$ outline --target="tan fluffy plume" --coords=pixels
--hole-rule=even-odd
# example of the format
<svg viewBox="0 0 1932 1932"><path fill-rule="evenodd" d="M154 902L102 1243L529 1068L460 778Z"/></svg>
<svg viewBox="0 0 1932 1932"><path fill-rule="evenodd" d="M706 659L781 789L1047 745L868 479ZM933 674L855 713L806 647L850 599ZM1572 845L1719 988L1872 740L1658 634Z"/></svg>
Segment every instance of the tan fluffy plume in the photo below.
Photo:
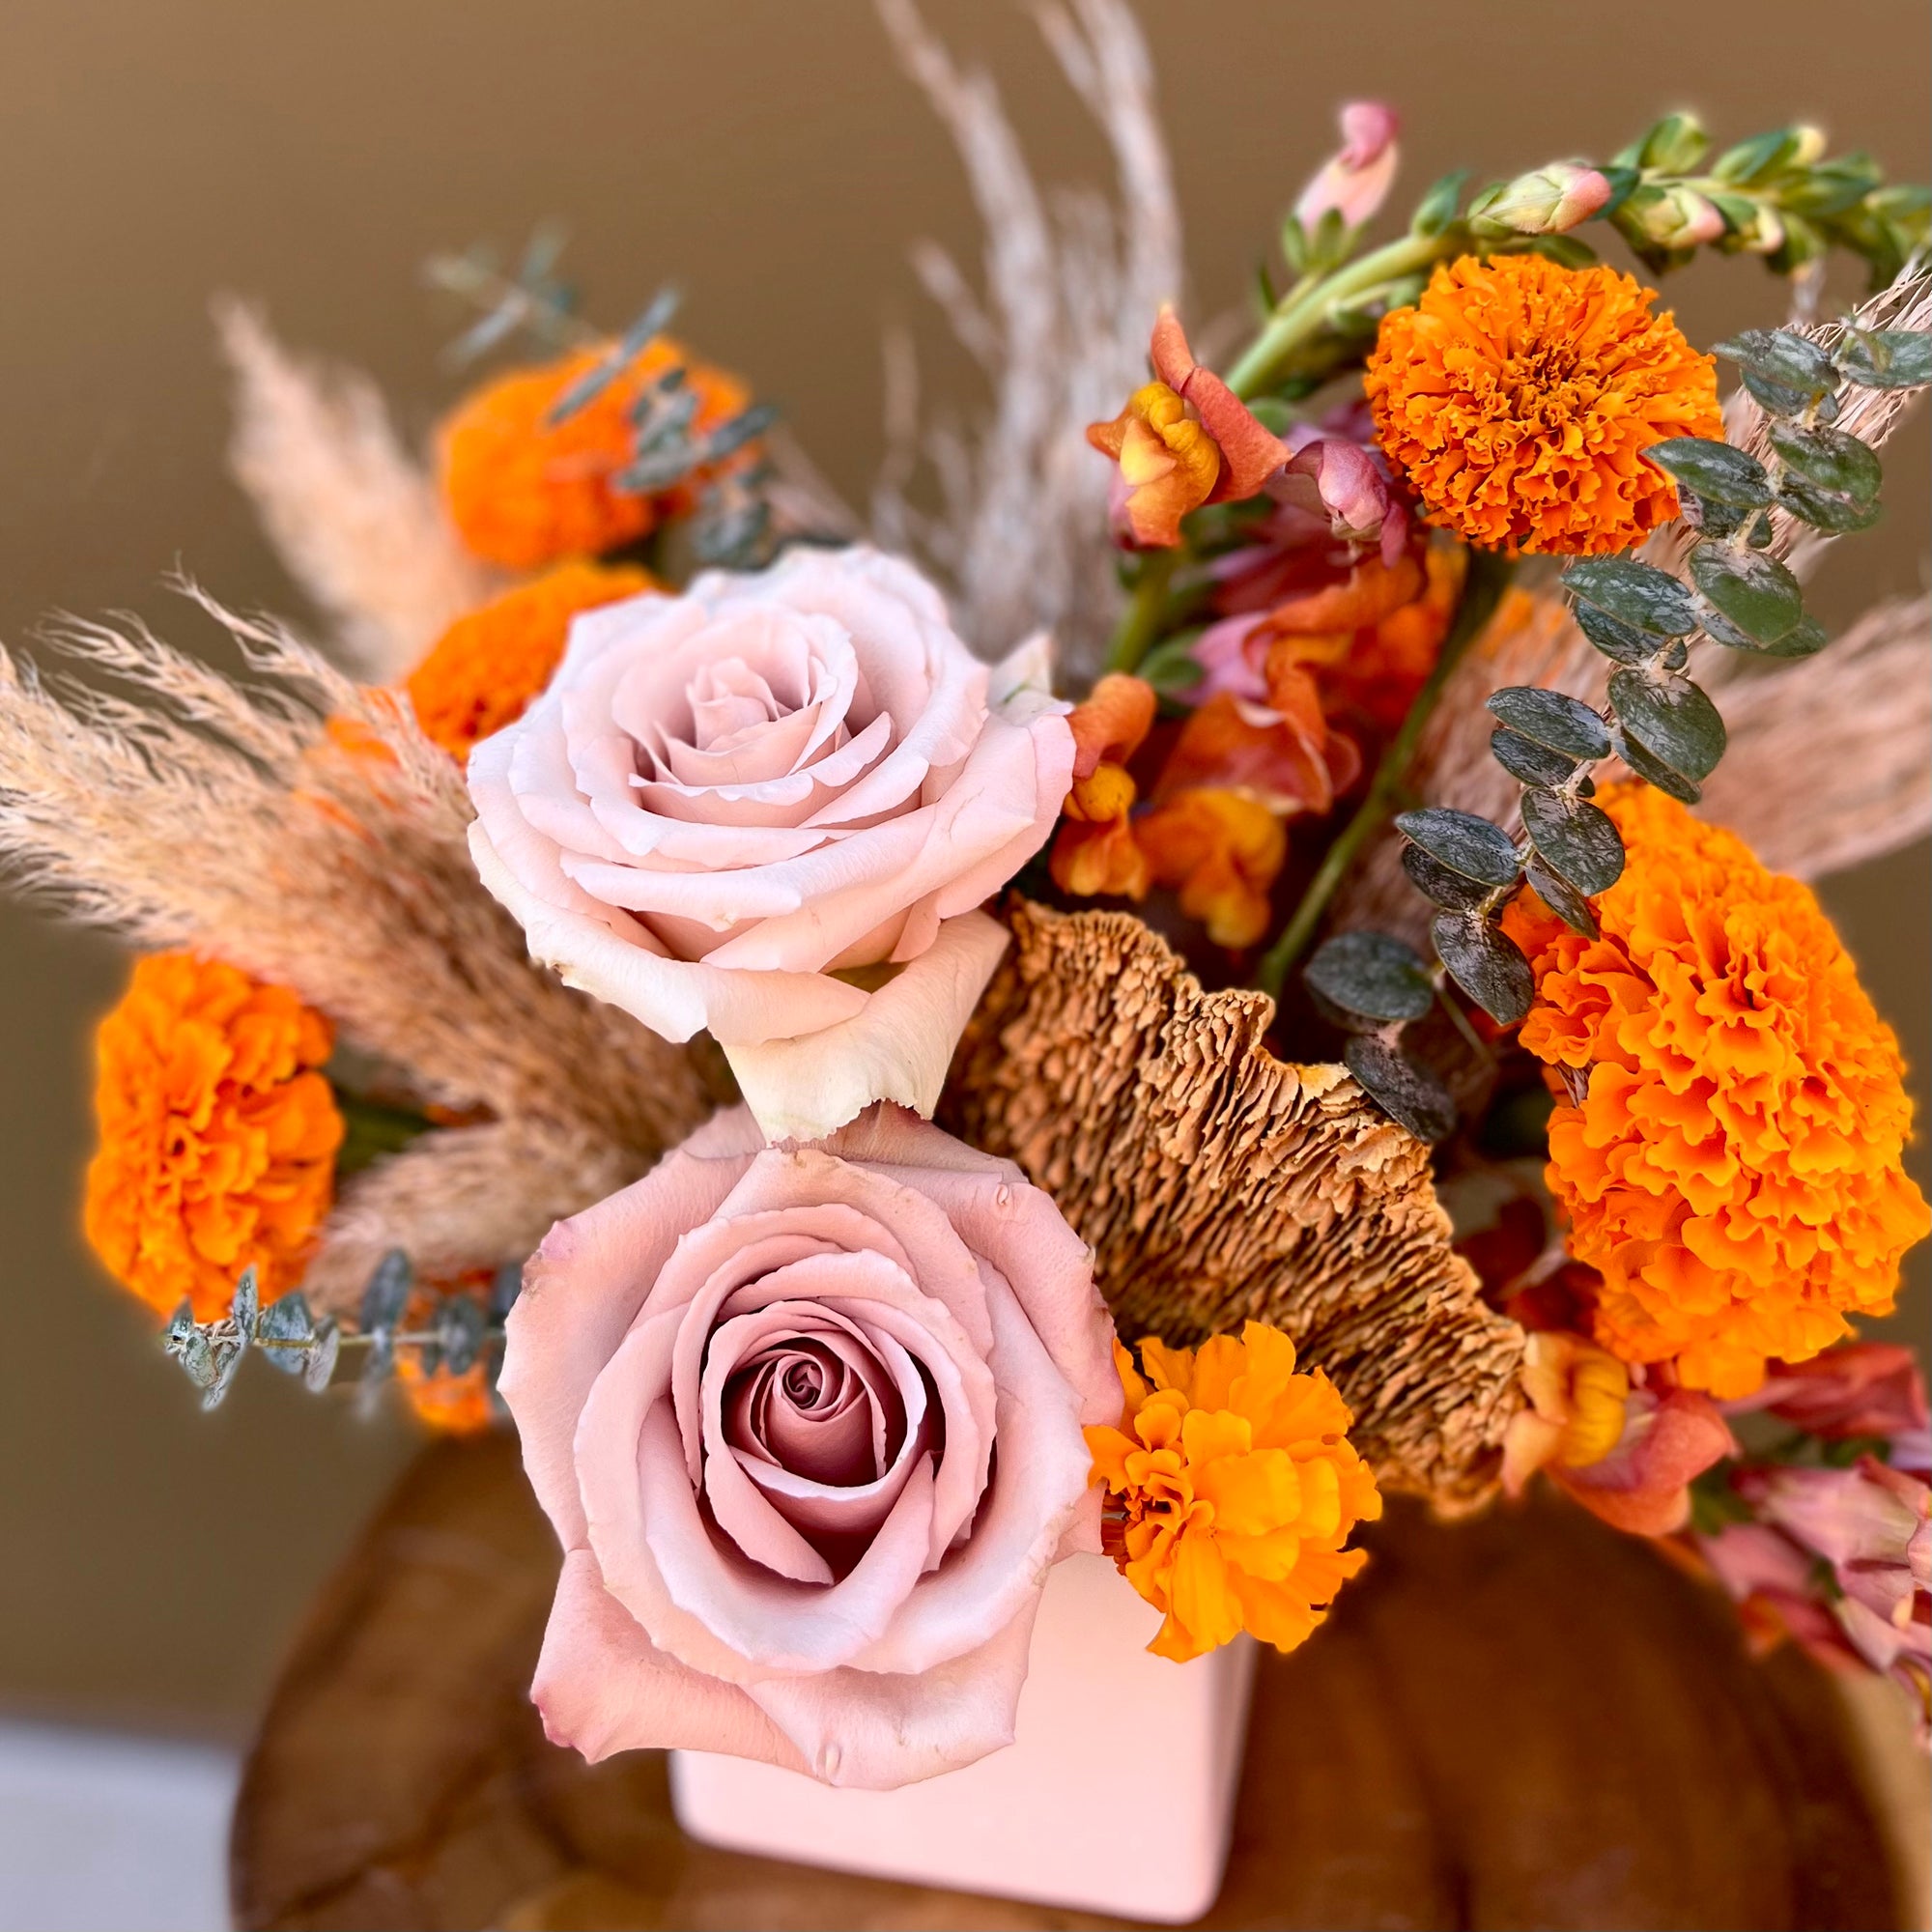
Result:
<svg viewBox="0 0 1932 1932"><path fill-rule="evenodd" d="M199 598L239 642L257 684L243 688L166 644L138 623L71 626L55 639L96 675L138 696L71 683L56 690L0 651L0 852L24 885L141 946L198 948L295 991L336 1022L348 1043L405 1072L423 1100L465 1114L483 1113L579 1148L577 1167L600 1192L610 1172L632 1173L700 1122L726 1090L702 1052L674 1047L528 962L521 930L480 886L467 852L468 799L456 765L419 733L401 699L355 684L278 626L240 617ZM448 1213L423 1161L459 1158L422 1150L351 1186L341 1208L365 1247L379 1219L372 1201L413 1202L412 1215L392 1218L384 1244L417 1250L418 1221ZM566 1192L548 1179L525 1200L560 1201ZM519 1186L517 1163L499 1154L500 1179Z"/></svg>
<svg viewBox="0 0 1932 1932"><path fill-rule="evenodd" d="M219 337L237 381L230 464L286 567L334 627L342 657L352 669L377 682L394 682L414 666L455 618L487 600L498 584L494 573L465 551L443 513L429 474L402 444L376 384L359 372L298 359L275 339L259 311L232 298L214 305Z"/></svg>
<svg viewBox="0 0 1932 1932"><path fill-rule="evenodd" d="M956 145L985 234L983 296L946 252L928 242L914 251L915 269L961 344L982 367L993 393L991 412L971 433L943 418L923 425L910 340L895 336L887 347L889 460L871 506L875 534L886 547L919 556L950 586L961 631L983 655L997 655L1040 627L1055 631L1065 667L1079 677L1093 674L1120 600L1106 514L1108 469L1084 442L1085 424L1116 413L1123 396L1145 379L1148 334L1159 304L1181 295L1182 264L1179 209L1153 98L1151 63L1140 28L1124 0L1080 0L1038 8L1037 20L1062 71L1105 136L1117 172L1116 197L1082 188L1044 194L1035 181L989 75L957 66L908 0L878 0L880 14L905 67L925 93ZM905 495L923 456L938 486L939 511L923 515Z"/></svg>

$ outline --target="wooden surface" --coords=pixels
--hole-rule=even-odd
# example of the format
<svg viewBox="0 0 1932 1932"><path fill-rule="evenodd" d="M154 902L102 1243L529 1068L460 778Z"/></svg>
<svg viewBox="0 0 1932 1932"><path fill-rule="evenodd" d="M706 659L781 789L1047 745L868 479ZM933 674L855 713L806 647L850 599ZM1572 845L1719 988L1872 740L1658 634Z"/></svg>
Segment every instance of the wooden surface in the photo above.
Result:
<svg viewBox="0 0 1932 1932"><path fill-rule="evenodd" d="M1876 1932L1902 1924L1881 1832L1861 1800L1858 1753L1833 1690L1798 1656L1749 1662L1726 1608L1648 1550L1555 1500L1452 1527L1401 1508L1378 1531L1371 1568L1301 1653L1263 1660L1229 1881L1208 1925L1234 1928L1782 1928ZM266 1718L239 1800L232 1859L237 1923L249 1928L821 1928L1081 1927L1116 1922L746 1859L686 1842L669 1816L663 1756L640 1752L590 1769L545 1743L526 1697L557 1559L505 1440L425 1452L311 1613ZM1157 1738L1139 1764L1094 1768L1121 1783L1122 1857L1158 1857L1161 1770Z"/></svg>

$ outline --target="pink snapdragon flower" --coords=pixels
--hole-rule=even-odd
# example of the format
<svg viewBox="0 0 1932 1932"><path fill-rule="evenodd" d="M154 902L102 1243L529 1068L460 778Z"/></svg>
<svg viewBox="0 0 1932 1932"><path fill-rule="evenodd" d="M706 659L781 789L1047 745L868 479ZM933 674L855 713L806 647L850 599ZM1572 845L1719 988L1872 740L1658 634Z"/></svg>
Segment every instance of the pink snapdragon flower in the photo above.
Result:
<svg viewBox="0 0 1932 1932"><path fill-rule="evenodd" d="M1371 101L1346 103L1339 116L1344 147L1308 182L1295 205L1294 213L1304 229L1312 232L1330 210L1339 212L1346 229L1357 228L1372 218L1385 200L1399 165L1398 117L1386 104Z"/></svg>

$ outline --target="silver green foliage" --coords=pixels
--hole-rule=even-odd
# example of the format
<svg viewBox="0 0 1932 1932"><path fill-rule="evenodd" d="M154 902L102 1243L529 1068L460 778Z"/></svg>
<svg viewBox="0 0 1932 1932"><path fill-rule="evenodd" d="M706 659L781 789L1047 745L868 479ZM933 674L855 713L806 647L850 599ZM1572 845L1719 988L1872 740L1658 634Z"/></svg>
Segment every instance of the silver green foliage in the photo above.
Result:
<svg viewBox="0 0 1932 1932"><path fill-rule="evenodd" d="M243 1357L252 1349L281 1373L298 1377L312 1393L330 1387L344 1348L365 1351L356 1382L359 1407L369 1413L394 1376L398 1351L410 1350L425 1375L442 1368L459 1375L486 1359L494 1390L506 1320L521 1286L521 1267L513 1263L497 1271L486 1301L463 1293L440 1296L430 1327L407 1331L401 1327L414 1285L414 1270L401 1249L384 1255L363 1290L356 1329L346 1334L331 1316L315 1317L298 1290L262 1307L253 1265L239 1278L228 1314L210 1322L198 1321L187 1300L176 1310L162 1335L162 1350L177 1361L201 1392L203 1409L215 1408L231 1389Z"/></svg>
<svg viewBox="0 0 1932 1932"><path fill-rule="evenodd" d="M1674 480L1688 526L1695 533L1683 579L1629 555L1577 558L1560 579L1581 632L1614 665L1601 711L1560 693L1518 686L1492 695L1492 753L1520 783L1520 837L1468 812L1435 806L1400 814L1405 870L1437 908L1431 933L1443 974L1500 1026L1525 1017L1534 992L1530 965L1498 923L1523 878L1573 930L1597 935L1590 900L1614 886L1625 865L1622 841L1610 817L1591 802L1594 766L1614 753L1640 779L1693 806L1727 747L1723 721L1711 697L1686 673L1692 648L1702 640L1774 659L1808 656L1827 641L1791 570L1769 554L1778 512L1833 536L1865 527L1877 518L1882 468L1874 450L1834 426L1846 385L1893 389L1932 383L1932 336L1917 330L1849 331L1832 350L1794 330L1747 331L1718 349L1740 365L1748 390L1772 418L1766 459L1716 440L1677 439L1654 445L1647 455ZM1429 977L1422 961L1383 936L1352 931L1328 940L1305 973L1322 1009L1353 1029L1348 1064L1395 1119L1433 1139L1455 1122L1435 1101L1440 1083L1400 1053L1401 1023L1415 1017L1390 990ZM1714 165L1724 180L1785 179L1797 165L1794 133L1767 140L1756 161L1737 150Z"/></svg>

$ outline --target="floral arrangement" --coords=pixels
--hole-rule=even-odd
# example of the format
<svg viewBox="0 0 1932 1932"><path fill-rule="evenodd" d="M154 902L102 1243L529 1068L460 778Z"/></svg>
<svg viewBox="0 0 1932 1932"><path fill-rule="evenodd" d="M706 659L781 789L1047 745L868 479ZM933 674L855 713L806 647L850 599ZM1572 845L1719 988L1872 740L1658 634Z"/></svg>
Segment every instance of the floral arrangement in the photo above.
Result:
<svg viewBox="0 0 1932 1932"><path fill-rule="evenodd" d="M1184 1662L1241 1635L1297 1646L1369 1558L1356 1534L1398 1492L1463 1513L1542 1477L1727 1590L1750 1628L1932 1695L1925 1392L1905 1352L1854 1338L1926 1231L1899 1051L1805 880L1924 831L1927 600L1885 603L1835 641L1804 607L1810 565L1878 517L1882 446L1932 371L1927 196L1796 126L1719 150L1679 114L1605 160L1561 159L1477 190L1451 175L1386 225L1400 162L1394 113L1361 102L1287 218L1245 343L1209 359L1183 327L1178 220L1138 32L1117 0L1047 16L1054 50L1114 146L1122 199L1039 196L984 77L960 71L902 0L885 19L965 154L989 233L986 298L932 249L922 272L997 387L982 436L921 428L906 353L893 355L893 459L867 516L838 501L752 389L675 340L668 297L614 335L579 319L545 237L510 270L479 252L433 265L476 318L459 348L513 360L459 396L418 459L365 381L292 358L249 309L221 313L239 390L234 468L327 628L324 645L187 592L242 648L242 683L136 626L71 625L55 638L119 695L0 661L0 840L23 883L123 933L141 956L98 1038L99 1149L87 1179L87 1236L212 1404L253 1351L316 1387L395 1388L432 1429L514 1425L564 1567L533 1693L553 1737L586 1753L683 1745L884 1788L964 1766L1009 1742L1039 1592L1060 1557L1102 1551L1160 1617L1155 1653ZM1686 338L1649 283L1704 250L1759 258L1789 319L1705 349ZM1871 292L1827 318L1832 263L1861 263Z"/></svg>

